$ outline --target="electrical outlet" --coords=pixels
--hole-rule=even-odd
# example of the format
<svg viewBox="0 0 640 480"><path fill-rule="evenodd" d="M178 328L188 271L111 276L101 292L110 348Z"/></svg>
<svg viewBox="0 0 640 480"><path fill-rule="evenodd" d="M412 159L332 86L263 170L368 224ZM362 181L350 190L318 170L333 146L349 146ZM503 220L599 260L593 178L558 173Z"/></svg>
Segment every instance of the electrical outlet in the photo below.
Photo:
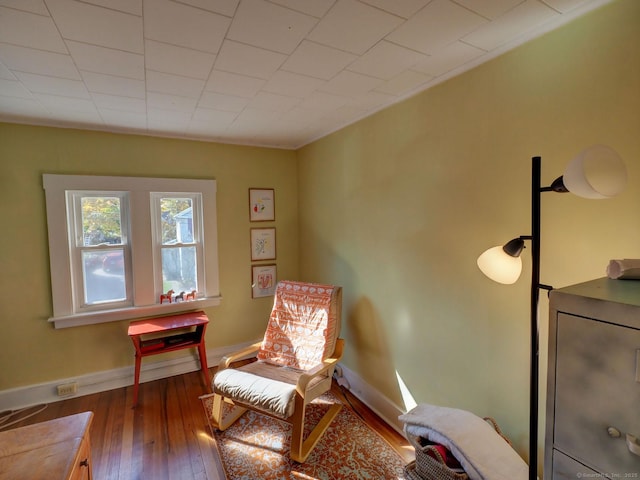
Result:
<svg viewBox="0 0 640 480"><path fill-rule="evenodd" d="M72 383L62 384L57 386L57 390L58 396L65 396L72 395L76 393L77 393L78 387L78 383L76 382L70 382Z"/></svg>

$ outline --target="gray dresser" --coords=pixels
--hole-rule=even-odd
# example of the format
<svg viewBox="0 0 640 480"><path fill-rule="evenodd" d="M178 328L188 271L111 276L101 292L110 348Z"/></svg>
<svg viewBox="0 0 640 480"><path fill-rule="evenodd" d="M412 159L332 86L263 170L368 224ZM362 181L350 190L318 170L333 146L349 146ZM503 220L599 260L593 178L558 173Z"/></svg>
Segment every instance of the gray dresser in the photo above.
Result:
<svg viewBox="0 0 640 480"><path fill-rule="evenodd" d="M556 290L550 292L549 354L544 473L544 480L575 480L579 478L640 478L640 281L602 278Z"/></svg>

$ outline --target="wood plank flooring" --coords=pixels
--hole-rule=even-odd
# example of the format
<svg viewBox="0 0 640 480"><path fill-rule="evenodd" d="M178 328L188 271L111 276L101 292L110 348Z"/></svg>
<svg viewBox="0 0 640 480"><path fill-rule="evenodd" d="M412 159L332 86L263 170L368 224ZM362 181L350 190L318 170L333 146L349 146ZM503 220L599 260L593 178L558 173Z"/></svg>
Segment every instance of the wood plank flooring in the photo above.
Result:
<svg viewBox="0 0 640 480"><path fill-rule="evenodd" d="M140 384L139 403L135 409L131 407L133 399L133 386L125 387L95 394L72 398L49 404L43 411L9 427L14 428L90 410L94 412L91 436L93 475L95 480L173 480L221 480L226 478L212 436L206 421L199 396L206 393L201 373L195 372ZM384 422L354 396L335 385L334 390L347 406L358 414L409 462L414 458L413 450L404 437Z"/></svg>

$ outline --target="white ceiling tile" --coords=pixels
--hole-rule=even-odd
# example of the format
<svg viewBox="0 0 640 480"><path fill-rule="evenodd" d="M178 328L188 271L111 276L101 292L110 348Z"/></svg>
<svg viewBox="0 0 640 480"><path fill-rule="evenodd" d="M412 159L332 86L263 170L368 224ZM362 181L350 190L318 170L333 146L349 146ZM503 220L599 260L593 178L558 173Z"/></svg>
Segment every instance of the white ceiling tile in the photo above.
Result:
<svg viewBox="0 0 640 480"><path fill-rule="evenodd" d="M328 93L318 91L311 94L298 105L300 108L326 111L341 107L346 104L349 100L347 97L335 95Z"/></svg>
<svg viewBox="0 0 640 480"><path fill-rule="evenodd" d="M143 53L142 17L72 0L47 0L47 4L63 38L135 53Z"/></svg>
<svg viewBox="0 0 640 480"><path fill-rule="evenodd" d="M481 27L462 38L465 42L485 50L490 50L498 47L506 43L510 40L526 32L559 15L557 12L535 0L528 0L494 21Z"/></svg>
<svg viewBox="0 0 640 480"><path fill-rule="evenodd" d="M247 105L250 102L248 98L211 92L204 92L198 104L198 107L238 113L242 111Z"/></svg>
<svg viewBox="0 0 640 480"><path fill-rule="evenodd" d="M145 76L144 67L145 60L143 55L124 51L67 40L66 43L75 63L80 70L113 75L135 79L144 80Z"/></svg>
<svg viewBox="0 0 640 480"><path fill-rule="evenodd" d="M0 59L9 69L24 72L74 79L79 80L80 76L71 58L68 54L63 54L4 44L0 44Z"/></svg>
<svg viewBox="0 0 640 480"><path fill-rule="evenodd" d="M144 24L145 38L212 53L217 53L232 19L224 16L186 5L166 0L144 0L145 9Z"/></svg>
<svg viewBox="0 0 640 480"><path fill-rule="evenodd" d="M271 0L272 3L278 4L297 11L319 18L325 15L335 2L335 0Z"/></svg>
<svg viewBox="0 0 640 480"><path fill-rule="evenodd" d="M348 70L379 78L387 80L395 77L403 71L420 62L428 58L423 54L382 40L366 53L348 67Z"/></svg>
<svg viewBox="0 0 640 480"><path fill-rule="evenodd" d="M142 0L83 0L84 2L112 9L139 16L142 16Z"/></svg>
<svg viewBox="0 0 640 480"><path fill-rule="evenodd" d="M219 127L223 125L226 127L238 116L238 112L233 112L200 107L197 107L192 118L192 123L203 122L211 122L216 123Z"/></svg>
<svg viewBox="0 0 640 480"><path fill-rule="evenodd" d="M526 0L456 0L457 3L489 19L494 19L502 15Z"/></svg>
<svg viewBox="0 0 640 480"><path fill-rule="evenodd" d="M432 0L360 0L365 3L406 19L413 15Z"/></svg>
<svg viewBox="0 0 640 480"><path fill-rule="evenodd" d="M92 93L98 93L114 95L132 98L145 99L146 95L144 80L139 80L128 78L83 71L82 75L88 90Z"/></svg>
<svg viewBox="0 0 640 480"><path fill-rule="evenodd" d="M94 102L99 109L106 109L136 113L141 114L146 114L146 103L145 99L126 97L117 95L94 93L92 96Z"/></svg>
<svg viewBox="0 0 640 480"><path fill-rule="evenodd" d="M377 91L398 96L405 95L418 88L422 85L429 81L432 77L419 72L408 70L399 74L394 78L389 80L382 85L376 88Z"/></svg>
<svg viewBox="0 0 640 480"><path fill-rule="evenodd" d="M560 12L564 13L569 12L575 9L579 6L585 3L583 0L546 0L545 3L552 8Z"/></svg>
<svg viewBox="0 0 640 480"><path fill-rule="evenodd" d="M149 109L147 117L147 128L151 131L162 132L175 135L177 131L182 135L188 126L191 118L191 114L176 112L171 110L153 109Z"/></svg>
<svg viewBox="0 0 640 480"><path fill-rule="evenodd" d="M142 113L131 112L107 108L98 108L100 115L105 123L121 129L126 129L130 128L135 129L146 129L147 125L147 120L146 111Z"/></svg>
<svg viewBox="0 0 640 480"><path fill-rule="evenodd" d="M184 97L199 98L205 86L205 81L203 80L147 70L146 79L147 91L152 92L157 92Z"/></svg>
<svg viewBox="0 0 640 480"><path fill-rule="evenodd" d="M263 89L263 91L284 95L302 98L307 96L325 84L325 81L316 78L300 75L294 73L278 70L266 84Z"/></svg>
<svg viewBox="0 0 640 480"><path fill-rule="evenodd" d="M28 89L33 92L60 96L90 99L90 95L82 81L40 75L21 72L16 72L16 75L21 82L23 82Z"/></svg>
<svg viewBox="0 0 640 480"><path fill-rule="evenodd" d="M183 3L209 11L231 17L235 14L239 1L240 0L179 0Z"/></svg>
<svg viewBox="0 0 640 480"><path fill-rule="evenodd" d="M262 87L265 83L265 80L238 74L214 70L211 74L205 88L209 91L243 97L253 97Z"/></svg>
<svg viewBox="0 0 640 480"><path fill-rule="evenodd" d="M51 18L8 8L0 7L0 42L34 48L61 53L68 53L56 26Z"/></svg>
<svg viewBox="0 0 640 480"><path fill-rule="evenodd" d="M217 57L215 64L215 69L260 78L267 80L271 77L284 61L287 57L283 54L232 41L226 40L223 45Z"/></svg>
<svg viewBox="0 0 640 480"><path fill-rule="evenodd" d="M387 36L387 40L427 54L432 54L438 49L455 41L487 22L484 18L448 0L434 0L391 34ZM446 18L446 23L442 20Z"/></svg>
<svg viewBox="0 0 640 480"><path fill-rule="evenodd" d="M154 108L168 110L173 110L183 112L192 112L195 108L197 101L197 99L155 92L148 92L147 99L147 103L150 108Z"/></svg>
<svg viewBox="0 0 640 480"><path fill-rule="evenodd" d="M48 118L50 117L50 112L37 100L33 98L10 97L0 95L0 118L17 118L21 119L30 117L39 119Z"/></svg>
<svg viewBox="0 0 640 480"><path fill-rule="evenodd" d="M0 61L0 79L11 80L17 80L17 79L5 65Z"/></svg>
<svg viewBox="0 0 640 480"><path fill-rule="evenodd" d="M300 102L300 99L293 97L266 92L260 92L248 103L248 108L252 108L280 112L285 112L293 107Z"/></svg>
<svg viewBox="0 0 640 480"><path fill-rule="evenodd" d="M387 104L397 98L395 95L393 95L377 91L371 91L360 94L354 97L348 102L348 106L364 110L377 109Z"/></svg>
<svg viewBox="0 0 640 480"><path fill-rule="evenodd" d="M323 45L308 41L303 41L297 49L288 58L281 68L288 71L327 80L333 77L358 58L356 55Z"/></svg>
<svg viewBox="0 0 640 480"><path fill-rule="evenodd" d="M19 10L21 10L45 16L49 16L49 13L43 0L0 0L0 6L4 6Z"/></svg>
<svg viewBox="0 0 640 480"><path fill-rule="evenodd" d="M68 126L75 126L79 127L85 125L90 125L99 127L103 125L104 123L97 110L89 111L77 110L73 109L67 110L63 108L57 108L55 111L56 115L62 122Z"/></svg>
<svg viewBox="0 0 640 480"><path fill-rule="evenodd" d="M34 98L26 87L18 81L14 80L9 80L0 78L0 96L12 97L19 98Z"/></svg>
<svg viewBox="0 0 640 480"><path fill-rule="evenodd" d="M38 93L33 96L49 109L57 111L71 111L93 113L97 112L95 105L90 99L78 98L71 98L48 94Z"/></svg>
<svg viewBox="0 0 640 480"><path fill-rule="evenodd" d="M317 22L316 18L261 0L243 0L240 5L227 34L228 39L282 53L289 54L296 48Z"/></svg>
<svg viewBox="0 0 640 480"><path fill-rule="evenodd" d="M382 80L375 78L348 71L343 71L324 85L320 90L324 92L345 96L356 95L373 89L382 84Z"/></svg>
<svg viewBox="0 0 640 480"><path fill-rule="evenodd" d="M487 52L462 42L455 42L438 51L433 55L428 57L422 62L413 66L412 69L432 76L436 76L441 75L463 65L468 62L481 56Z"/></svg>
<svg viewBox="0 0 640 480"><path fill-rule="evenodd" d="M402 19L355 0L339 0L311 32L308 38L319 43L356 54L363 54L377 42L402 23ZM354 28L355 24L359 28Z"/></svg>
<svg viewBox="0 0 640 480"><path fill-rule="evenodd" d="M145 60L147 69L167 73L201 79L207 79L211 71L215 59L215 55L209 53L150 40L145 40Z"/></svg>

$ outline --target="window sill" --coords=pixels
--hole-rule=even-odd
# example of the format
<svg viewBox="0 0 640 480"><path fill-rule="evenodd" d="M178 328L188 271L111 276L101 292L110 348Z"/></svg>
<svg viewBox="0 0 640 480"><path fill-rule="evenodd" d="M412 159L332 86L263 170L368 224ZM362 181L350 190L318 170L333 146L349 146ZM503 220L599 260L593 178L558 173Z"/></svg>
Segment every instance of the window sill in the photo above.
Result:
<svg viewBox="0 0 640 480"><path fill-rule="evenodd" d="M218 306L221 302L222 297L218 296L190 301L174 303L166 303L159 305L152 305L126 308L115 310L91 312L57 317L52 317L47 320L52 323L56 329L96 324L116 321L136 319L153 316L158 316L190 311L213 306Z"/></svg>

